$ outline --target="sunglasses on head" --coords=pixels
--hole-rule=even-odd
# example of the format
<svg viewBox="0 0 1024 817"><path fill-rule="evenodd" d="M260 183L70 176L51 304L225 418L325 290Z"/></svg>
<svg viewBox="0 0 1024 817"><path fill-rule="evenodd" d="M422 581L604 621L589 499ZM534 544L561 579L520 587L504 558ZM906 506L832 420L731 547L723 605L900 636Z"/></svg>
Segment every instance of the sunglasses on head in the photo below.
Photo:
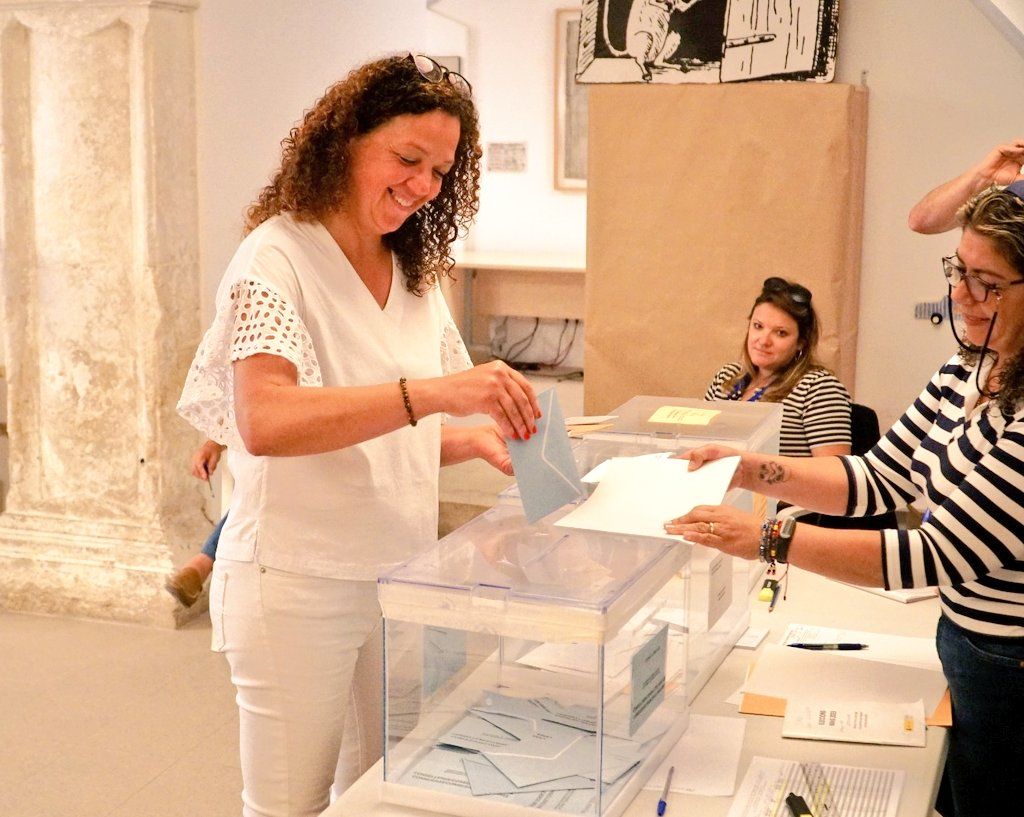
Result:
<svg viewBox="0 0 1024 817"><path fill-rule="evenodd" d="M457 72L449 70L430 57L422 54L414 54L410 52L408 56L423 79L431 83L439 83L447 81L458 91L470 97L472 93L472 86L466 78Z"/></svg>
<svg viewBox="0 0 1024 817"><path fill-rule="evenodd" d="M794 303L802 305L809 305L812 297L811 291L799 284L791 284L784 279L777 277L771 277L764 280L763 287L763 292L780 292L786 294Z"/></svg>

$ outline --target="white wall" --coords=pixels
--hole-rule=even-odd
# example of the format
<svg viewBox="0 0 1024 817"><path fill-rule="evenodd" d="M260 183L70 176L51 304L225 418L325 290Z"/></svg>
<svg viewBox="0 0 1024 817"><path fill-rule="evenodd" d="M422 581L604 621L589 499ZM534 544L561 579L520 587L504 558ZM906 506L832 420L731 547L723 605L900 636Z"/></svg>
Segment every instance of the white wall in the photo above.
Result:
<svg viewBox="0 0 1024 817"><path fill-rule="evenodd" d="M466 29L427 10L425 0L205 0L198 13L201 255L207 315L215 285L237 242L242 210L276 166L279 140L328 84L365 59L385 52L411 49L462 55L480 107L483 141L525 141L529 147L527 174L486 174L482 182L482 208L468 243L476 249L582 252L585 245L585 200L583 195L552 190L552 157L555 8L574 6L570 0L439 0L437 9L468 22L470 50L466 51ZM842 0L836 81L858 83L864 70L871 88L860 332L855 398L876 407L884 424L896 418L954 346L947 329L912 319L914 303L945 295L938 258L955 248L956 236L921 237L905 228L909 207L926 191L978 159L994 144L1024 135L1024 60L976 6L963 0Z"/></svg>
<svg viewBox="0 0 1024 817"><path fill-rule="evenodd" d="M553 140L555 9L574 5L570 0L440 0L430 3L420 0L205 0L197 13L200 218L204 316L209 316L217 283L240 238L243 211L277 166L280 140L329 84L339 79L351 68L380 54L410 50L462 56L479 107L483 142L527 142L527 173L483 173L480 212L466 245L487 250L523 250L584 253L586 194L553 190Z"/></svg>
<svg viewBox="0 0 1024 817"><path fill-rule="evenodd" d="M428 11L423 0L203 0L197 15L197 53L200 246L204 316L209 317L217 284L241 236L243 212L277 167L280 141L330 84L342 78L352 67L385 54L411 50L437 54L460 54L466 50L465 27Z"/></svg>
<svg viewBox="0 0 1024 817"><path fill-rule="evenodd" d="M1024 55L1024 0L974 0L975 5L982 11L1014 46L1020 52Z"/></svg>
<svg viewBox="0 0 1024 817"><path fill-rule="evenodd" d="M585 254L586 192L554 190L555 10L580 6L570 0L439 0L435 8L465 22L469 29L470 47L468 69L480 110L482 143L495 142L525 142L527 146L527 169L526 173L485 172L481 181L481 210L466 245L490 251L532 251Z"/></svg>
<svg viewBox="0 0 1024 817"><path fill-rule="evenodd" d="M919 236L906 229L906 214L921 195L980 159L993 145L1024 135L1024 111L1020 103L1024 80L1024 59L973 4L957 0L845 0L841 5L837 81L857 83L865 70L870 91L864 241L855 399L877 408L884 425L895 419L916 396L938 364L956 350L947 323L938 328L912 317L915 302L937 300L946 294L939 258L955 249L959 235Z"/></svg>

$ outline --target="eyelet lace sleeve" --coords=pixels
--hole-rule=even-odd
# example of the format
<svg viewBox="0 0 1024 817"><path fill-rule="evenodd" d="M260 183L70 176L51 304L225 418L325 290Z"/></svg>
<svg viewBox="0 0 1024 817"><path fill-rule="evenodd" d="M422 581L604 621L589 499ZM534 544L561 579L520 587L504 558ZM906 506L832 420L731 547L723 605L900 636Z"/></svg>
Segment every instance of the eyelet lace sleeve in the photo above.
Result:
<svg viewBox="0 0 1024 817"><path fill-rule="evenodd" d="M299 386L322 386L321 372L310 336L301 318L290 303L272 288L257 280L236 281L218 306L215 318L200 344L190 369L177 409L180 415L209 438L235 449L245 448L237 429L233 399L233 362L257 354L273 354L284 358L296 366Z"/></svg>
<svg viewBox="0 0 1024 817"><path fill-rule="evenodd" d="M441 339L441 359L443 376L470 369L473 365L467 349L461 336L453 320L449 316L442 330Z"/></svg>

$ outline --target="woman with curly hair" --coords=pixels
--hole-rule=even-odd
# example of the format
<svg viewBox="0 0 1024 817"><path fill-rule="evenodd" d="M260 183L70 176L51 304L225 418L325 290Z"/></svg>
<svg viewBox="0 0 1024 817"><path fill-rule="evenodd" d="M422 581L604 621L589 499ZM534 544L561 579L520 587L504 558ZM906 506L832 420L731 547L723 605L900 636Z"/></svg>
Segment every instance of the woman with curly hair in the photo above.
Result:
<svg viewBox="0 0 1024 817"><path fill-rule="evenodd" d="M246 235L228 268L217 295L217 314L197 353L178 410L210 438L225 445L235 484L228 520L222 532L210 593L214 648L227 654L240 712L244 815L315 815L327 807L331 783L342 784L376 759L380 736L380 616L374 581L381 572L437 541L438 466L478 457L511 474L506 438L528 438L540 413L533 390L523 377L499 362L473 368L436 283L453 265L449 246L477 211L480 147L476 112L468 82L426 57L409 55L370 61L327 90L284 141L280 168L247 213ZM338 762L342 736L354 728L365 739L357 769ZM442 424L442 414L464 415L488 413L496 425L458 428ZM352 694L356 700L348 724L345 716Z"/></svg>
<svg viewBox="0 0 1024 817"><path fill-rule="evenodd" d="M938 587L941 611L936 643L952 699L952 729L938 811L947 817L1020 813L1019 778L1024 762L1024 515L1024 180L976 194L957 214L963 230L955 253L942 260L951 302L957 313L959 353L942 366L901 418L865 456L802 458L741 453L714 444L688 453L692 468L734 452L741 457L733 485L773 496L823 513L860 517L913 504L925 512L921 527L909 530L825 530L790 519L778 526L725 506L701 506L665 525L666 531L744 558L788 563L850 583L884 588Z"/></svg>

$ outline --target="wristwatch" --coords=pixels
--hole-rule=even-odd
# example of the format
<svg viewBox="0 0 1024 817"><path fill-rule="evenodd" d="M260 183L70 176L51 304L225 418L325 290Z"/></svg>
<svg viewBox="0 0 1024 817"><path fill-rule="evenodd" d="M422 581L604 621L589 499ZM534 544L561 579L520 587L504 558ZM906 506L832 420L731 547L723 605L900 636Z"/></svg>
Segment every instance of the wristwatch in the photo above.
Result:
<svg viewBox="0 0 1024 817"><path fill-rule="evenodd" d="M796 524L796 519L788 516L782 520L779 530L777 543L774 558L775 562L783 564L787 563L788 559L788 552L795 530Z"/></svg>

